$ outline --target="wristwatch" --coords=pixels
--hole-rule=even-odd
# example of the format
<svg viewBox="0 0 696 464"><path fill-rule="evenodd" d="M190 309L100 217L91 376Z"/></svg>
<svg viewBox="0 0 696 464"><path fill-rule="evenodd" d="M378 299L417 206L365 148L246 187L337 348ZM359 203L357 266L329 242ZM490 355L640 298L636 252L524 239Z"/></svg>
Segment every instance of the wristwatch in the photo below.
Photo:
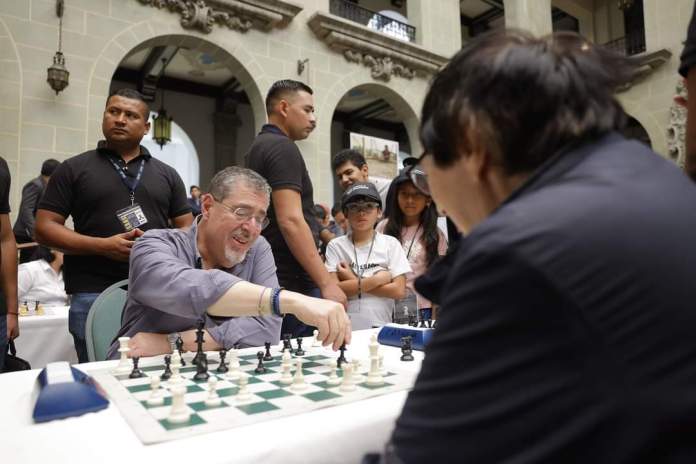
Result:
<svg viewBox="0 0 696 464"><path fill-rule="evenodd" d="M179 332L172 332L174 333L169 333L167 336L170 346L172 352L173 354L175 350L176 352L176 345L177 341L181 338Z"/></svg>

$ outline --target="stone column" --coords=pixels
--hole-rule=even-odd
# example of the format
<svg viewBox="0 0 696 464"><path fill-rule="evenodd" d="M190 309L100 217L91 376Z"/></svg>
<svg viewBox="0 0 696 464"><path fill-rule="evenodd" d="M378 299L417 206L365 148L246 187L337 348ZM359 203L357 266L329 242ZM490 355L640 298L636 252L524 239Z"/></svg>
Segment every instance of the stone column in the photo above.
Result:
<svg viewBox="0 0 696 464"><path fill-rule="evenodd" d="M417 44L442 55L447 57L451 56L461 48L461 33L459 0L438 0L434 2L430 0L408 0L407 5L407 15L410 24L416 27L416 40ZM437 7L433 6L437 2Z"/></svg>
<svg viewBox="0 0 696 464"><path fill-rule="evenodd" d="M241 164L235 159L237 135L237 129L241 123L240 119L236 113L236 102L227 102L220 110L215 112L213 116L214 121L215 151L215 169L213 174L229 166Z"/></svg>
<svg viewBox="0 0 696 464"><path fill-rule="evenodd" d="M537 36L542 36L552 32L551 0L504 0L505 16L505 24L506 28L516 28L526 30Z"/></svg>

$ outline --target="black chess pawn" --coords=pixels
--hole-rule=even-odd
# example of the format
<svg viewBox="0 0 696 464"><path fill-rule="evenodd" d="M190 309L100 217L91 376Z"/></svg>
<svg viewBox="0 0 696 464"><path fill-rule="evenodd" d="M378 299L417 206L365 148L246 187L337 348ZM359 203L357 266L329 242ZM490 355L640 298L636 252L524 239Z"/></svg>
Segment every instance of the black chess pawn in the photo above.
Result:
<svg viewBox="0 0 696 464"><path fill-rule="evenodd" d="M181 359L181 365L182 367L186 366L186 363L183 357L183 346L184 344L182 338L178 336L175 342L175 347L178 352Z"/></svg>
<svg viewBox="0 0 696 464"><path fill-rule="evenodd" d="M302 341L303 339L298 337L296 340L297 340L297 347L294 352L295 356L303 356L305 355L305 351L302 348Z"/></svg>
<svg viewBox="0 0 696 464"><path fill-rule="evenodd" d="M165 364L165 368L163 373L161 374L160 378L163 382L171 378L172 374L171 367L170 368L171 360L171 356L169 355L165 355L164 358Z"/></svg>
<svg viewBox="0 0 696 464"><path fill-rule="evenodd" d="M340 369L343 363L347 363L347 358L346 360L345 355L346 347L344 342L339 349L340 350L340 354L337 360L337 368L339 368Z"/></svg>
<svg viewBox="0 0 696 464"><path fill-rule="evenodd" d="M196 366L196 373L193 378L196 381L204 381L208 380L210 376L208 372L208 366L207 355L203 352L201 352L202 356L200 357Z"/></svg>
<svg viewBox="0 0 696 464"><path fill-rule="evenodd" d="M141 369L139 369L138 365L139 361L139 357L133 357L132 359L133 365L133 369L129 376L130 379L140 378L144 376L144 374Z"/></svg>
<svg viewBox="0 0 696 464"><path fill-rule="evenodd" d="M402 355L400 358L401 361L413 361L414 359L412 352L412 340L411 336L406 336L401 338L401 347Z"/></svg>
<svg viewBox="0 0 696 464"><path fill-rule="evenodd" d="M271 343L270 342L266 342L264 343L265 349L265 354L263 358L264 361L269 361L273 360L273 358L270 351L271 347Z"/></svg>
<svg viewBox="0 0 696 464"><path fill-rule="evenodd" d="M260 350L257 354L258 364L254 371L257 374L265 374L267 371L263 364L264 353Z"/></svg>
<svg viewBox="0 0 696 464"><path fill-rule="evenodd" d="M227 352L225 349L219 351L220 364L219 365L216 370L217 373L227 373L229 369L225 360Z"/></svg>

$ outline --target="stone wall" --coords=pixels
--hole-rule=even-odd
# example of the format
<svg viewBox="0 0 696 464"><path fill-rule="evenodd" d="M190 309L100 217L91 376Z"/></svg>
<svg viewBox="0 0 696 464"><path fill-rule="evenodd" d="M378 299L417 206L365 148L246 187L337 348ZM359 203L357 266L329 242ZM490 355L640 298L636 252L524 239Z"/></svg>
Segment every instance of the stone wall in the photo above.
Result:
<svg viewBox="0 0 696 464"><path fill-rule="evenodd" d="M328 0L294 1L302 10L287 23L264 30L254 27L245 32L214 24L210 33L183 28L179 14L144 4L139 0L70 0L66 2L63 31L63 49L70 74L70 85L57 96L46 83L46 70L57 47L58 27L54 0L1 0L0 5L0 155L7 159L12 174L11 207L16 212L22 185L37 175L43 160L49 157L64 159L90 148L101 138L101 116L113 74L121 60L135 47L174 44L190 48L223 50L223 57L235 74L249 98L255 133L265 121L263 98L271 83L280 78L302 79L314 88L319 127L310 138L299 143L314 183L316 200L331 203L333 196L333 177L330 172L331 140L331 116L342 97L352 88L367 84L375 95L383 96L395 109L407 129L413 152L418 153L417 118L427 87L429 76L404 77L394 76L386 82L372 78L370 67L349 61L317 37L308 26L308 19L318 11L328 12ZM409 21L421 29L420 46L429 52L448 57L460 47L458 4L457 0L438 0L439 9L427 9L428 0L408 0ZM297 76L297 60L309 58L310 67L301 76Z"/></svg>

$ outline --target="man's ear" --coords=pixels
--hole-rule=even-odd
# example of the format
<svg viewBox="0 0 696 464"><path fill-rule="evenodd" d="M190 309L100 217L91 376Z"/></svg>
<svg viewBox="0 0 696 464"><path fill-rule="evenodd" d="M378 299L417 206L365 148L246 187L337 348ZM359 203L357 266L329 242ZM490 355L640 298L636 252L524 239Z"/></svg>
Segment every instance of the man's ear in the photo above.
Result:
<svg viewBox="0 0 696 464"><path fill-rule="evenodd" d="M285 118L287 118L288 117L289 103L286 99L281 99L277 105L276 110L277 108L277 112Z"/></svg>
<svg viewBox="0 0 696 464"><path fill-rule="evenodd" d="M367 163L365 163L360 169L360 170L363 174L365 178L365 180L366 182L369 175L369 167Z"/></svg>
<svg viewBox="0 0 696 464"><path fill-rule="evenodd" d="M214 199L212 195L208 193L200 195L200 202L201 214L207 219L209 215L209 211L212 207L214 203Z"/></svg>

